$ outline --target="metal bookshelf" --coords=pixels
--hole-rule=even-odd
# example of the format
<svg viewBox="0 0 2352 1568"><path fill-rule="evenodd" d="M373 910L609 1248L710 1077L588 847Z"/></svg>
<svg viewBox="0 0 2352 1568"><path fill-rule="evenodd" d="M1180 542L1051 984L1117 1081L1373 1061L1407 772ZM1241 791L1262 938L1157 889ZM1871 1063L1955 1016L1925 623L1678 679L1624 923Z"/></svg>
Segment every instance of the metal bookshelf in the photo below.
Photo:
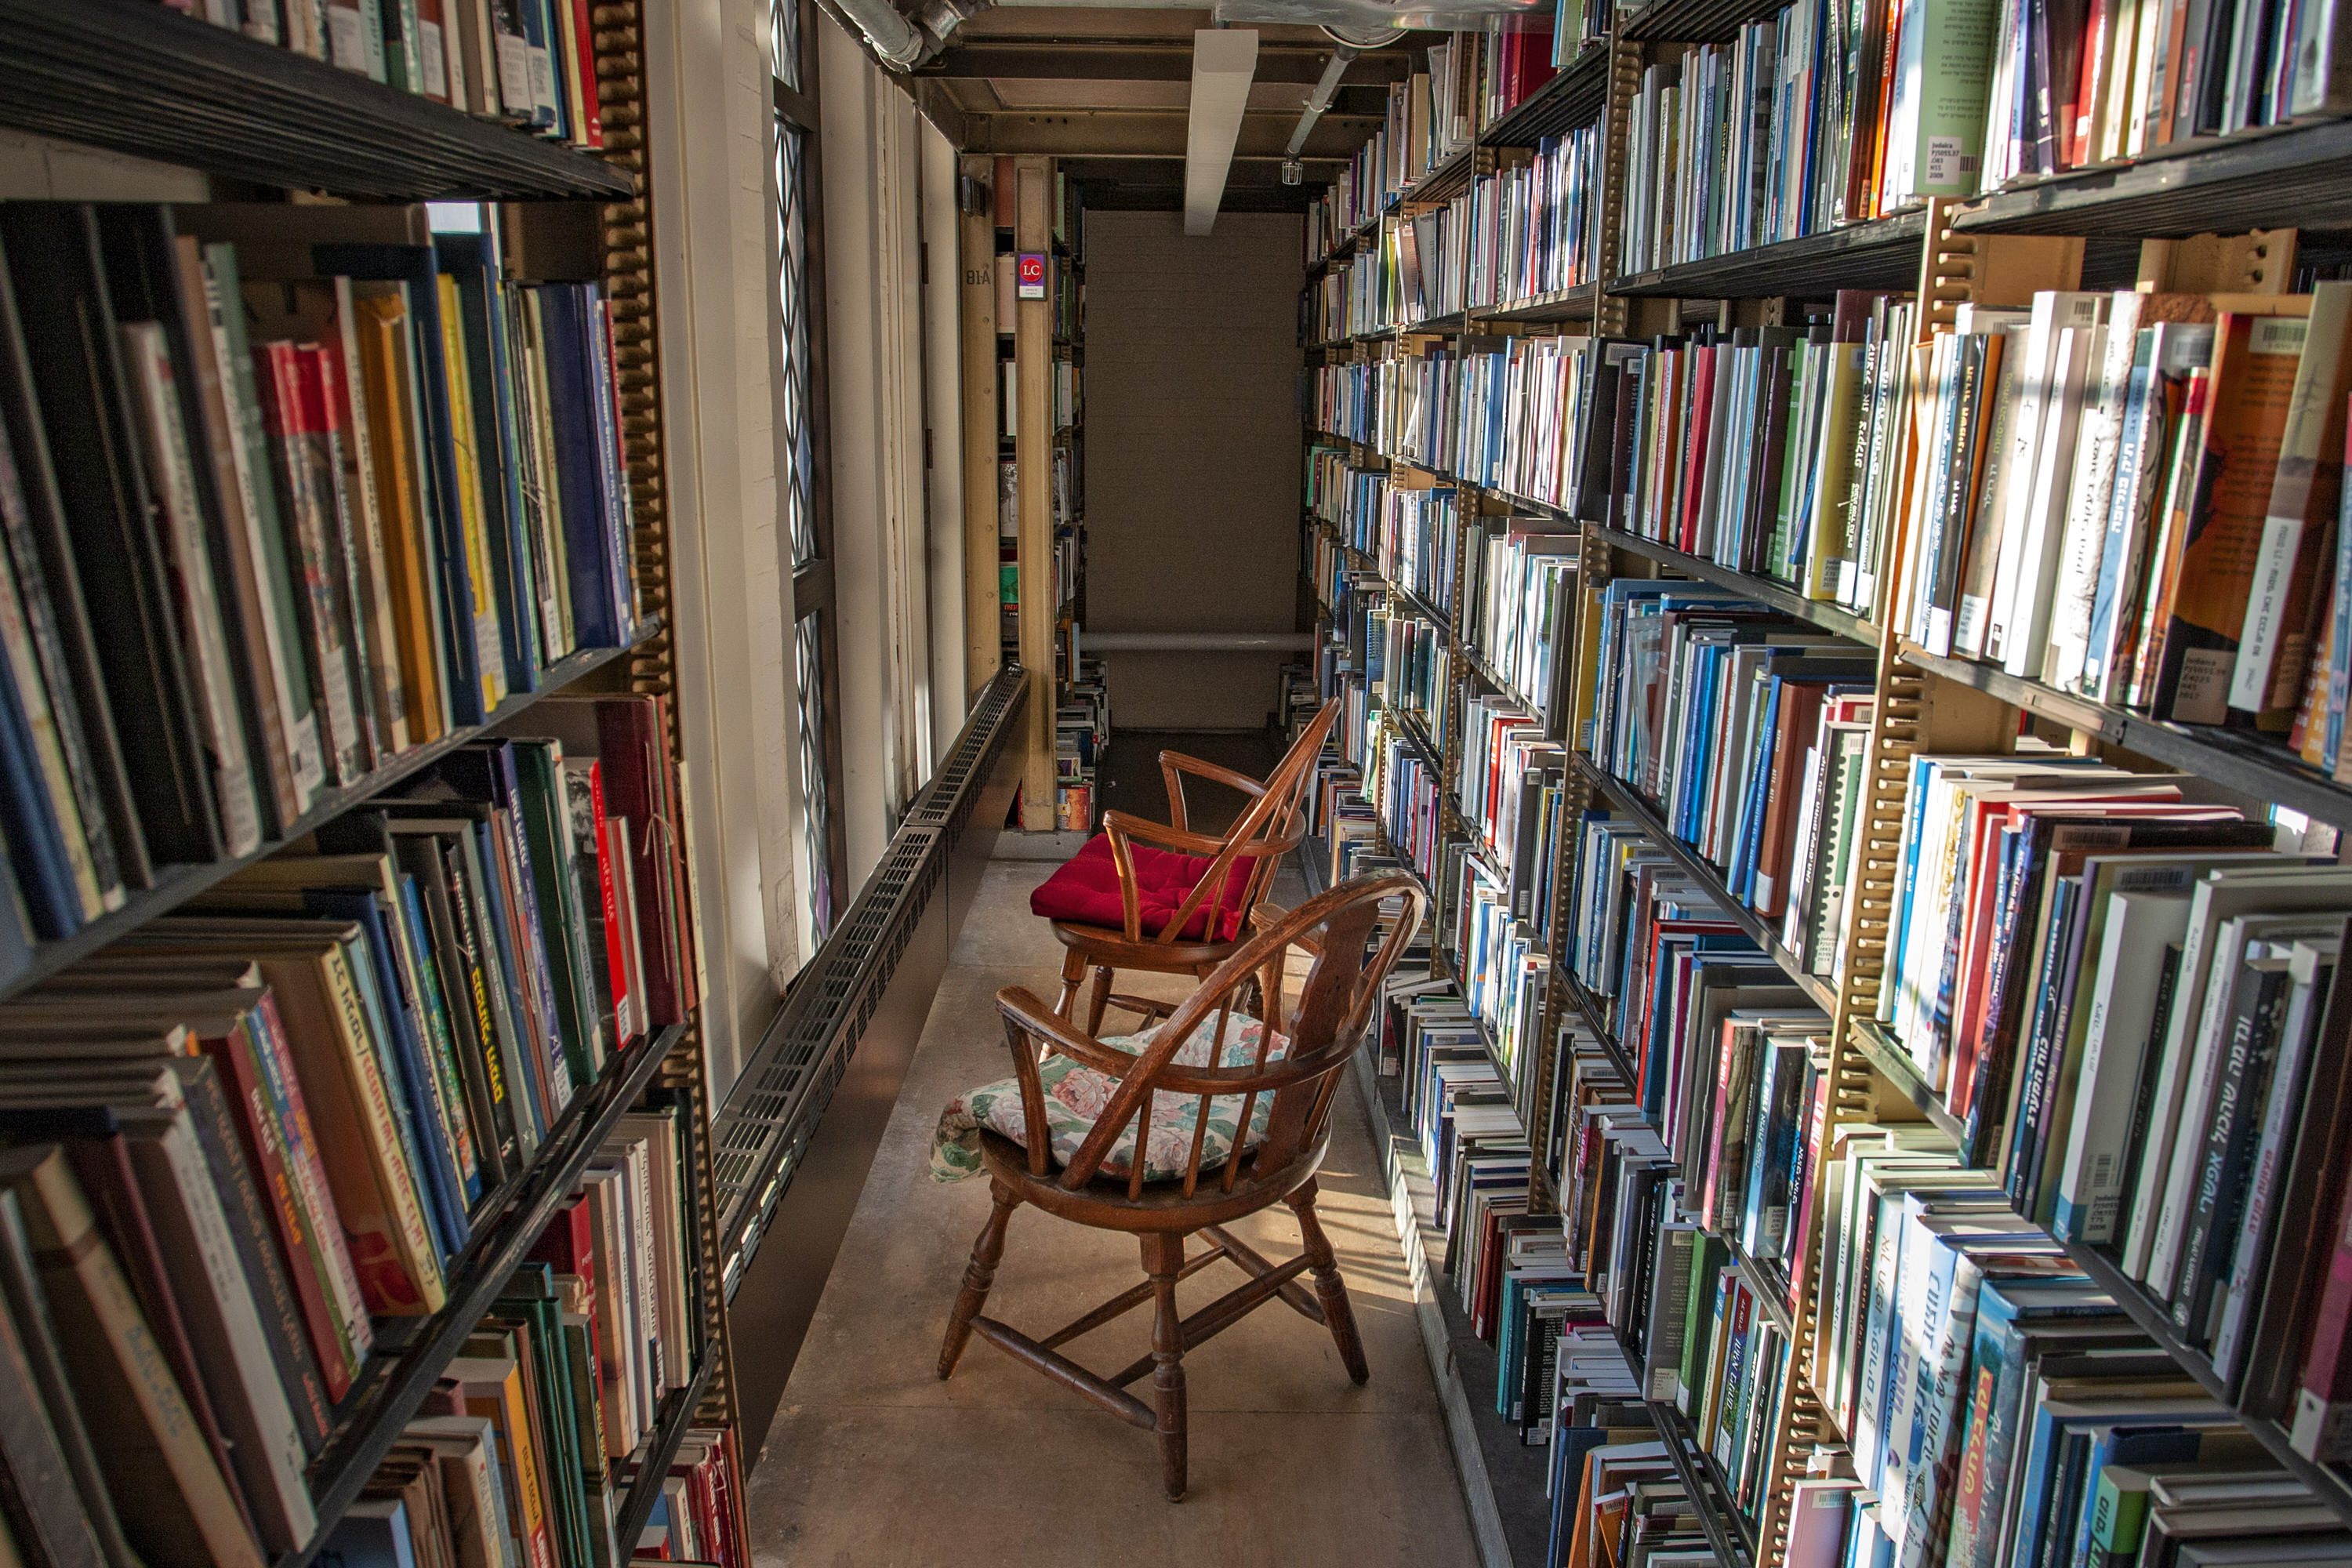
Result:
<svg viewBox="0 0 2352 1568"><path fill-rule="evenodd" d="M0 0L0 121L16 128L255 183L383 200L620 200L635 194L634 177L604 159L466 112L144 0Z"/></svg>
<svg viewBox="0 0 2352 1568"><path fill-rule="evenodd" d="M378 1348L342 1405L338 1423L309 1470L319 1525L309 1545L278 1559L274 1568L299 1568L311 1561L453 1360L586 1170L588 1163L649 1084L667 1054L686 1037L688 1026L679 1023L641 1037L637 1044L613 1058L597 1081L577 1092L530 1163L485 1203L469 1245L447 1266L447 1300L441 1311L424 1320L380 1319ZM705 1357L705 1376L717 1358Z"/></svg>
<svg viewBox="0 0 2352 1568"><path fill-rule="evenodd" d="M541 700L561 691L659 636L659 622L650 622L629 647L583 649L548 668L537 690L508 697L478 725L459 727L433 742L404 752L355 783L329 792L282 832L245 855L196 864L176 864L158 868L154 885L129 894L124 904L66 938L37 943L29 967L0 988L0 1000L15 996L204 893L243 868L287 849L331 821L370 803L456 749L492 734Z"/></svg>

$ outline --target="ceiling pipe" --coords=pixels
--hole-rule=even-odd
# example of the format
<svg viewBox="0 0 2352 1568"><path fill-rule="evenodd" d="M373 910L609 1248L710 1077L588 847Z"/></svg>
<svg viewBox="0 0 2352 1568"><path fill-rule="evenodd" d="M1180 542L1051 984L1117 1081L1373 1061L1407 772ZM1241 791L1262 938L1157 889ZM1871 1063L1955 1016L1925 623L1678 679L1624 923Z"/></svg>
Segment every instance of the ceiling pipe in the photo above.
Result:
<svg viewBox="0 0 2352 1568"><path fill-rule="evenodd" d="M932 42L887 0L831 0L831 4L861 32L876 57L891 68L904 73L923 60Z"/></svg>
<svg viewBox="0 0 2352 1568"><path fill-rule="evenodd" d="M1280 176L1284 184L1296 185L1303 180L1303 164L1299 158L1314 125L1334 100L1339 84L1348 66L1360 51L1352 45L1339 45L1309 98L1283 155Z"/></svg>

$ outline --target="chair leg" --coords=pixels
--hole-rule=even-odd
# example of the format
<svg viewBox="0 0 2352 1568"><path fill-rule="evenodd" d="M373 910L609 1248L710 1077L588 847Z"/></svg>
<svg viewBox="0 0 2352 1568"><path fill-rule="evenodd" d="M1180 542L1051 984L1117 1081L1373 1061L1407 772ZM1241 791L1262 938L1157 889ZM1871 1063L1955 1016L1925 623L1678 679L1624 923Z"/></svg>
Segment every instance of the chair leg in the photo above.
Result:
<svg viewBox="0 0 2352 1568"><path fill-rule="evenodd" d="M1351 1381L1360 1385L1368 1381L1369 1368L1334 1250L1320 1226L1314 1208L1318 1184L1311 1179L1285 1200L1296 1214L1326 1321Z"/></svg>
<svg viewBox="0 0 2352 1568"><path fill-rule="evenodd" d="M1115 971L1108 965L1097 965L1094 970L1084 1028L1088 1036L1099 1037L1101 1021L1107 1004Z"/></svg>
<svg viewBox="0 0 2352 1568"><path fill-rule="evenodd" d="M1156 1431L1161 1451L1165 1493L1170 1501L1181 1500L1188 1489L1185 1382L1181 1363L1184 1344L1175 1292L1183 1260L1185 1237L1146 1234L1140 1237L1144 1268L1152 1283L1155 1304L1152 1335Z"/></svg>
<svg viewBox="0 0 2352 1568"><path fill-rule="evenodd" d="M1088 965L1086 957L1075 949L1066 951L1062 967L1062 989L1055 1008L1056 1016L1066 1023L1073 1021L1073 1007L1080 984L1084 980Z"/></svg>
<svg viewBox="0 0 2352 1568"><path fill-rule="evenodd" d="M998 1182L992 1184L992 1212L974 1242L968 1268L953 1308L938 1363L937 1374L942 1381L951 1376L968 1342L973 1320L980 1312L992 1286L994 1272L1002 1256L1008 1219L1020 1200L1012 1189Z"/></svg>

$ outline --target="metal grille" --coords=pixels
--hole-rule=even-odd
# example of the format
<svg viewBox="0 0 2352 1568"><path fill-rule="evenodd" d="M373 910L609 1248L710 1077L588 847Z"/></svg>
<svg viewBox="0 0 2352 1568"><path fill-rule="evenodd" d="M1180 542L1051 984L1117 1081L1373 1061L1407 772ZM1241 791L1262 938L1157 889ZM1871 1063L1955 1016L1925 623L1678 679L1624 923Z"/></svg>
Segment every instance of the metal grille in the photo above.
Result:
<svg viewBox="0 0 2352 1568"><path fill-rule="evenodd" d="M827 717L824 710L823 653L819 617L824 612L813 612L797 621L795 635L802 820L806 849L808 889L813 928L821 942L830 930L835 907L831 869L831 805L824 751Z"/></svg>
<svg viewBox="0 0 2352 1568"><path fill-rule="evenodd" d="M785 439L782 444L786 468L779 486L794 567L813 562L819 553L814 508L814 474L808 234L805 193L806 134L779 116L776 123L777 140L775 192L782 374L775 406ZM786 12L793 10L791 0L777 0Z"/></svg>
<svg viewBox="0 0 2352 1568"><path fill-rule="evenodd" d="M979 798L978 786L1012 726L1009 721L1023 689L1024 672L1016 666L1001 671L987 689L945 764L907 818L849 910L795 984L733 1087L711 1130L724 1293L731 1298L931 899L944 877L949 854Z"/></svg>

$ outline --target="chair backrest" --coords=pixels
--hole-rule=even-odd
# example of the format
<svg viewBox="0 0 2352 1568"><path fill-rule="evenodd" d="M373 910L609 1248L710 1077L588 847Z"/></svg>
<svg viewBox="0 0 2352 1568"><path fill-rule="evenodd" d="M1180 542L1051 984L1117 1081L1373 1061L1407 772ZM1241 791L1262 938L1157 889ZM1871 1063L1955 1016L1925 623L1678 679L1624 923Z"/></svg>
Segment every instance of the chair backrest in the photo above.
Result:
<svg viewBox="0 0 2352 1568"><path fill-rule="evenodd" d="M1195 1111L1180 1124L1192 1131L1181 1180L1187 1196L1198 1188L1213 1099L1237 1097L1231 1151L1211 1178L1227 1192L1244 1175L1255 1183L1316 1150L1326 1129L1339 1079L1377 1009L1382 984L1420 926L1427 899L1412 878L1394 874L1349 880L1271 921L1209 975L1156 1031L1152 1045L1137 1056L1056 1026L1048 1037L1055 1047L1120 1082L1058 1181L1073 1191L1095 1179L1129 1124L1139 1128L1128 1176L1130 1195L1140 1194L1155 1101L1171 1095L1191 1100ZM1243 1064L1219 1067L1227 1041L1248 1038L1244 994L1255 979L1262 1006L1261 1027ZM1207 1066L1182 1066L1174 1059L1182 1043L1205 1026L1212 1042ZM1047 1142L1042 1125L1032 1125L1032 1169L1043 1175ZM1246 1135L1262 1100L1271 1100L1264 1132L1253 1144ZM1287 1043L1279 1058L1272 1055L1277 1035ZM1043 1122L1042 1102L1032 1123Z"/></svg>
<svg viewBox="0 0 2352 1568"><path fill-rule="evenodd" d="M1340 700L1333 699L1317 713L1264 782L1185 760L1186 765L1253 797L1249 806L1218 841L1211 864L1173 913L1148 941L1171 942L1202 908L1222 909L1235 876L1244 879L1235 907L1243 925L1272 882L1282 858L1301 842L1306 797L1315 774L1315 763L1340 710ZM1105 816L1127 895L1128 932L1130 938L1141 938L1132 891L1134 879L1123 840L1139 826L1118 813ZM1187 832L1187 816L1180 769L1171 752L1162 752L1160 759L1167 784L1171 826L1180 833ZM1121 815L1116 825L1109 816Z"/></svg>

